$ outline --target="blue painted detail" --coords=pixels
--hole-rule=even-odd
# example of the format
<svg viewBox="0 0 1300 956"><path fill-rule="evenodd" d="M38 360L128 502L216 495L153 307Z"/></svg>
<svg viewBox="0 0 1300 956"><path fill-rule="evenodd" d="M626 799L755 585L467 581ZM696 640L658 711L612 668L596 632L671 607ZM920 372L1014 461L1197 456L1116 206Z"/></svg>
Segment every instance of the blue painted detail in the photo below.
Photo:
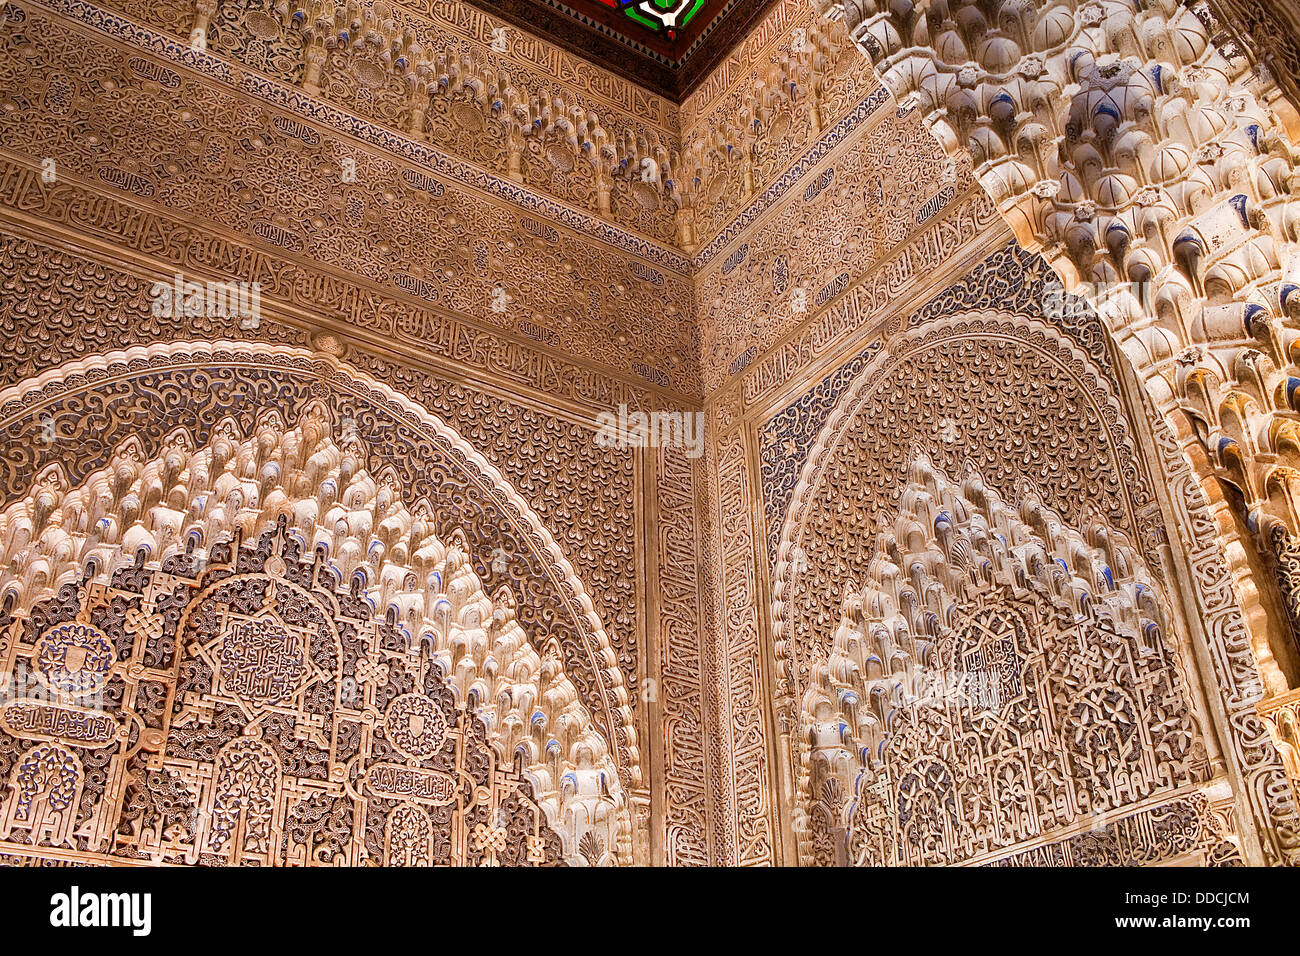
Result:
<svg viewBox="0 0 1300 956"><path fill-rule="evenodd" d="M1285 310L1288 299L1297 291L1299 287L1292 283L1283 283L1281 287L1279 297L1281 305Z"/></svg>
<svg viewBox="0 0 1300 956"><path fill-rule="evenodd" d="M1267 317L1267 310L1257 304L1252 303L1247 305L1244 310L1243 319L1243 323L1245 332L1248 338L1253 335L1251 328L1252 321L1259 316Z"/></svg>
<svg viewBox="0 0 1300 956"><path fill-rule="evenodd" d="M1295 392L1300 386L1300 378L1289 376L1286 385L1286 393L1288 402L1294 409L1295 405Z"/></svg>
<svg viewBox="0 0 1300 956"><path fill-rule="evenodd" d="M1242 194L1238 194L1230 197L1229 202L1237 212L1244 228L1249 228L1249 224L1246 209L1248 200L1246 196Z"/></svg>

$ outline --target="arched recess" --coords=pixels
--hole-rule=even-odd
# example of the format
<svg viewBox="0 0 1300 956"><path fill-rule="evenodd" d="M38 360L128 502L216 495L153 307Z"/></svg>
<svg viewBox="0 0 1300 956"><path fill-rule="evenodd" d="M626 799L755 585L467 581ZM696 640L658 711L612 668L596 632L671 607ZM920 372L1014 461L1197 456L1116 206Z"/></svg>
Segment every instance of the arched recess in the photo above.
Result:
<svg viewBox="0 0 1300 956"><path fill-rule="evenodd" d="M1005 580L1016 580L1012 565L1024 566L1018 587L1027 602L1031 620L1087 628L1101 618L1157 624L1165 690L1171 689L1202 757L1160 772L1147 762L1145 781L1119 802L1075 801L1074 816L1057 818L1055 841L1063 846L1075 830L1122 827L1139 805L1217 780L1207 795L1189 796L1207 841L1199 852L1208 859L1209 844L1238 838L1222 821L1231 811L1265 831L1263 851L1240 846L1234 851L1278 861L1294 853L1294 808L1279 787L1280 764L1271 746L1261 761L1260 721L1235 715L1216 728L1203 688L1230 678L1198 671L1185 622L1171 604L1162 555L1165 528L1116 392L1103 331L1057 328L1017 304L1005 317L963 306L978 284L952 291L886 331L886 345L841 392L811 445L775 542L773 607L777 724L786 730L790 787L797 789L796 836L803 862L826 861L828 843L817 844L812 821L835 816L818 801L845 799L847 808L864 779L882 787L874 757L816 759L830 737L873 724L873 748L885 746L890 721L903 719L897 696L917 694L912 644L891 643L879 663L848 664L872 641L872 622L905 620L909 643L921 639L946 650L914 659L943 673L964 671L955 636L1003 584L982 589L969 529L943 531L919 504L972 487L1033 530L1038 557L986 555ZM1046 817L1026 829L996 824L986 805L986 827L950 834L941 854L911 858L896 849L875 858L905 862L989 859L1015 854L1019 843L1047 844ZM1241 668L1240 612L1233 626L1215 629L1216 651L1234 674ZM1231 581L1218 562L1196 584L1207 616ZM1127 605L1109 612L1121 562L1127 567ZM1151 630L1124 626L1113 640L1137 648ZM1194 515L1183 530L1170 529L1171 545L1202 536ZM928 461L920 490L908 484L909 467L921 455ZM867 776L830 782L856 760ZM842 712L846 692L854 709L878 710L851 720ZM845 828L837 835L841 862L850 861ZM1041 625L1033 626L1042 654L1049 642ZM1241 770L1224 778L1225 759ZM958 738L941 734L951 751ZM898 566L882 577L883 563Z"/></svg>
<svg viewBox="0 0 1300 956"><path fill-rule="evenodd" d="M800 704L799 799L795 817L803 859L821 863L925 865L998 859L1055 832L1051 855L1059 863L1115 865L1174 860L1189 854L1203 862L1240 862L1236 840L1209 811L1207 796L1188 787L1208 782L1212 770L1181 669L1163 635L1165 614L1157 586L1127 541L1098 522L1083 535L1068 526L1028 488L1017 503L1004 502L972 471L956 484L920 455L911 462L898 518L876 538L877 555L862 590L845 593L830 654L816 665ZM1123 808L1184 790L1160 811L1176 838L1130 847L1113 832L1126 824Z"/></svg>
<svg viewBox="0 0 1300 956"><path fill-rule="evenodd" d="M335 360L293 348L216 342L161 345L86 359L0 393L0 434L6 435L5 487L14 491L0 512L3 663L24 693L0 711L1 769L10 780L4 840L14 845L193 862L323 863L327 862L630 863L632 835L627 791L642 775L626 692L609 641L575 572L535 514L494 468L434 415ZM15 821L12 805L34 741L55 741L74 754L79 789L71 819L43 810L38 825Z"/></svg>

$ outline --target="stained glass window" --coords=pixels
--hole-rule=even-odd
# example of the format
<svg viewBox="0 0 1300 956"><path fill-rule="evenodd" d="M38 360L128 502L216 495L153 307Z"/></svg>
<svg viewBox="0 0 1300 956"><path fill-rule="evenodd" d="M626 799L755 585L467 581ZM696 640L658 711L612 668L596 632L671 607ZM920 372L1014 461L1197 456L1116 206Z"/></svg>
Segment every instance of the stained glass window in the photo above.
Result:
<svg viewBox="0 0 1300 956"><path fill-rule="evenodd" d="M705 4L705 0L599 0L610 7L620 10L627 16L649 29L658 32L666 32L671 38L679 30L688 24Z"/></svg>

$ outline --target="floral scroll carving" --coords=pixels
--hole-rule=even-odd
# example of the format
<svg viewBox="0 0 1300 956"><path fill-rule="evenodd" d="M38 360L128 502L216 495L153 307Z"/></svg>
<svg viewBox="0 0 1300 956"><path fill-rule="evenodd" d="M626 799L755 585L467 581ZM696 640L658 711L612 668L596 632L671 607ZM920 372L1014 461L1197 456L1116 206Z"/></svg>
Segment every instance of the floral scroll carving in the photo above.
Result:
<svg viewBox="0 0 1300 956"><path fill-rule="evenodd" d="M43 468L29 492L0 511L2 663L21 694L0 707L0 767L11 783L0 810L10 851L24 856L53 845L92 856L283 865L337 863L607 864L632 861L631 811L613 750L569 674L571 655L554 636L537 641L517 602L534 589L500 585L488 595L463 531L441 531L437 498L412 498L394 470L378 468L356 425L337 420L328 401L310 399L292 426L276 408L263 408L247 427L235 416L219 421L198 440L179 427L155 443L127 439L97 468L74 476L58 462ZM635 741L626 723L617 739Z"/></svg>

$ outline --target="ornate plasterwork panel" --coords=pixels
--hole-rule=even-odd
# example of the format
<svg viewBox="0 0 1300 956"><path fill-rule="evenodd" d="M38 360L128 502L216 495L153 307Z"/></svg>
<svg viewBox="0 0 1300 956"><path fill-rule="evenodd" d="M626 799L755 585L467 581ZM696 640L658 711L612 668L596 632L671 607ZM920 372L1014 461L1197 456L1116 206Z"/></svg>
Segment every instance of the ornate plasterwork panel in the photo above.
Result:
<svg viewBox="0 0 1300 956"><path fill-rule="evenodd" d="M910 314L885 321L882 339L869 339L859 354L762 425L758 449L770 534L768 549L774 563L777 672L773 687L793 686L787 707L808 691L810 676L831 651L841 617L837 599L807 603L806 579L842 597L872 578L872 543L883 522L891 525L908 494L904 477L879 461L899 461L897 454L860 458L875 477L861 481L831 464L830 448L847 449L880 440L889 448L925 451L947 473L983 472L982 482L1007 500L1023 501L1027 481L1047 507L1077 528L1107 526L1128 539L1159 590L1162 540L1187 549L1188 570L1174 572L1193 583L1199 620L1192 625L1166 621L1166 634L1178 648L1205 639L1214 668L1207 677L1230 709L1225 729L1235 783L1218 782L1209 798L1216 819L1228 812L1237 822L1229 828L1251 836L1239 849L1251 859L1279 863L1295 853L1294 809L1277 753L1266 740L1253 703L1262 693L1245 626L1203 496L1166 425L1156 417L1151 427L1163 451L1153 461L1169 485L1175 508L1167 517L1179 531L1167 533L1133 444L1130 413L1121 411L1119 381L1100 321L1088 309L1043 309L1045 263L1010 246L979 264L969 275ZM1102 858L1143 861L1133 834L1153 834L1155 823L1142 811L1098 842L1095 833L1013 856L1017 860L1079 860L1084 847L1113 845ZM889 415L852 397L872 392L875 372L893 367L899 381L879 386L883 397L931 379L938 390L950 389L951 400L932 406L914 396L903 436L889 436ZM997 353L980 361L901 361L894 366L890 357L973 336L978 327ZM1036 354L1048 364L1028 378L1048 378L1019 398L1009 397L1020 379L1015 374L985 375L1018 354ZM805 536L799 531L808 475L831 474L840 494L809 499L822 531ZM1071 407L1068 419L1038 433L1027 424L1035 414L1056 414L1063 404ZM1084 441L1084 446L1050 455L1039 452L1048 433L1057 441ZM978 302L997 302L1006 312L977 319L970 309ZM1069 472L1090 487L1064 494ZM806 666L796 663L809 645L820 648ZM1025 427L1026 443L1002 443ZM1207 843L1187 859L1209 859ZM1208 836L1225 831L1217 823L1202 831ZM792 714L780 722L789 729L798 725ZM862 489L856 497L843 495L845 488ZM793 647L784 636L799 633Z"/></svg>
<svg viewBox="0 0 1300 956"><path fill-rule="evenodd" d="M787 180L791 169L809 152L843 137L842 125L855 126L854 112L877 84L837 25L820 21L807 4L781 3L750 36L742 53L744 62L734 61L715 72L718 84L708 83L682 105L682 155L673 181L680 219L689 229L678 239L705 248L730 220L769 190Z"/></svg>
<svg viewBox="0 0 1300 956"><path fill-rule="evenodd" d="M175 59L131 44L136 38L80 28L35 6L21 11L10 5L6 30L0 33L0 71L9 78L7 108L0 112L0 143L12 154L1 174L4 204L161 258L160 272L179 267L260 284L264 296L470 364L483 364L491 350L529 350L593 359L640 382L691 392L698 388L685 258L624 230L603 227L506 179L454 164L430 147L401 139L300 92L278 95L178 46ZM536 379L538 360L493 355L497 367ZM45 158L56 159L56 182L41 179ZM652 325L639 321L647 313L668 318Z"/></svg>
<svg viewBox="0 0 1300 956"><path fill-rule="evenodd" d="M641 160L664 165L676 150L674 111L663 99L570 58L490 17L458 17L470 35L460 35L437 10L431 18L422 5L367 1L351 4L320 3L297 11L265 1L158 5L121 0L103 5L126 16L98 24L110 29L132 21L191 47L200 42L205 56L218 57L256 76L298 87L339 107L403 134L601 215L612 215L646 233L672 235L673 207L661 177L641 178ZM94 7L71 0L53 0L49 5L80 19L95 20Z"/></svg>
<svg viewBox="0 0 1300 956"><path fill-rule="evenodd" d="M542 517L587 579L607 582L593 597L602 621L608 621L629 686L636 688L637 670L634 636L641 618L635 597L634 465L626 450L600 448L591 441L591 431L545 411L510 402L335 342L351 362L448 421L501 471ZM0 321L5 334L0 380L10 385L75 357L95 354L111 343L122 346L185 338L188 331L245 337L255 342L307 345L308 336L266 318L255 330L244 330L232 319L154 315L150 307L150 283L113 266L14 237L0 236L0 265L7 267ZM576 462L572 469L558 470L548 464L552 459ZM59 425L59 434L76 434L76 424ZM62 446L49 442L40 447L56 455Z"/></svg>
<svg viewBox="0 0 1300 956"><path fill-rule="evenodd" d="M671 865L705 865L709 863L708 794L706 789L707 733L704 699L703 595L698 578L705 560L700 552L703 535L699 519L702 510L697 499L703 479L701 462L667 451L656 456L657 576L659 679L654 685L643 685L640 695L643 708L650 708L651 725L661 729L664 766L664 863Z"/></svg>
<svg viewBox="0 0 1300 956"><path fill-rule="evenodd" d="M696 276L696 294L701 325L701 346L706 388L716 388L815 314L838 299L867 267L888 257L932 221L947 219L948 207L974 187L967 173L950 163L945 167L942 156L914 114L900 120L892 106L883 101L875 118L841 142L833 155L797 170L800 177L776 205L717 252Z"/></svg>
<svg viewBox="0 0 1300 956"><path fill-rule="evenodd" d="M1240 861L1235 834L1223 831L1211 814L1165 809L1145 816L1164 823L1121 839L1108 828L1114 812L1210 779L1210 766L1175 647L1166 642L1161 590L1125 539L1099 522L1082 535L1044 505L1028 481L1015 500L1005 502L972 470L955 483L923 456L910 462L897 518L869 543L874 555L861 590L847 591L829 654L817 663L799 709L799 799L795 826L804 862L924 865L995 859L1086 822L1094 847L1072 846L1070 862L1080 864L1158 862L1196 851L1207 862Z"/></svg>
<svg viewBox="0 0 1300 956"><path fill-rule="evenodd" d="M772 819L774 792L766 725L763 637L755 597L759 591L752 503L743 433L735 430L710 439L707 459L712 477L708 489L712 517L710 533L716 543L705 553L713 570L707 583L709 599L706 622L710 638L707 691L714 763L710 788L714 802L713 838L715 863L732 866L769 865L777 861L779 849Z"/></svg>
<svg viewBox="0 0 1300 956"><path fill-rule="evenodd" d="M151 293L154 283L117 266L6 231L0 226L0 376L0 387L9 386L68 361L124 347L193 336L245 338L271 343L306 347L310 340L307 333L267 320L254 329L241 329L237 319L201 315L185 317L179 309L168 315L155 314Z"/></svg>
<svg viewBox="0 0 1300 956"><path fill-rule="evenodd" d="M544 40L518 31L507 31L505 56L491 46L500 34L494 32L501 22L468 4L442 2L438 0L415 0L409 3L389 4L410 15L422 17L439 36L438 48L456 50L478 55L479 59L494 64L512 63L514 68L536 73L544 82L559 83L662 128L676 112L671 104L634 83L627 82L581 59L570 56ZM195 12L190 5L183 2L139 2L135 0L118 0L104 6L179 37L189 38Z"/></svg>
<svg viewBox="0 0 1300 956"><path fill-rule="evenodd" d="M312 401L294 429L270 411L244 436L234 418L220 422L203 448L177 428L152 460L137 439L129 440L75 488L59 464L43 469L30 493L0 513L7 560L2 581L7 679L16 690L0 710L0 732L10 773L4 836L15 853L57 851L180 862L261 864L606 863L630 857L630 822L617 771L565 671L557 643L535 648L515 617L516 597L508 585L487 598L459 531L443 544L428 500L408 505L392 475L367 471L367 452L350 425L339 435L324 402Z"/></svg>
<svg viewBox="0 0 1300 956"><path fill-rule="evenodd" d="M942 319L954 319L994 302L1003 314L1057 330L1068 344L1053 360L1072 367L1085 362L1096 369L1082 377L1089 384L1099 373L1111 382L1105 392L1087 384L1064 396L1040 390L1030 379L1012 372L1018 354L1001 341L983 343L977 335L952 352L944 334L929 336L919 359L912 351L889 348L898 369L913 364L933 371L926 376L904 375L901 394L884 387L876 400L893 409L909 408L909 415L886 414L881 406L873 405L871 414L890 424L873 440L890 449L922 445L943 467L953 467L973 451L969 436L991 429L1003 430L1003 445L990 445L981 463L988 476L1028 471L1045 483L1054 460L1079 462L1089 487L1059 496L1059 506L1070 509L1085 500L1132 533L1137 527L1132 515L1150 506L1151 494L1138 481L1131 437L1110 448L1100 437L1093 444L1077 432L1127 431L1112 393L1117 387L1103 325L1086 309L1047 311L1051 273L1044 261L1011 243L974 266L961 280L936 295L916 312L887 322L886 336ZM764 423L761 438L762 469L770 546L773 558L782 521L809 452L845 392L874 361L885 361L884 338L873 338L862 351L824 377L817 386ZM885 489L883 509L896 502L900 487L892 455L874 459L878 489ZM1080 421L1080 400L1091 391L1095 412ZM970 394L964 405L954 405L949 396L963 388L961 375ZM1031 419L1044 435L1031 443L1023 426ZM1034 456L1035 449L1064 441L1054 455ZM1008 399L1002 388L1022 388L1019 400ZM1056 419L1051 428L1033 418L1040 413ZM996 466L1010 454L1020 467ZM1021 417L1021 431L1009 423ZM1082 349L1082 355L1069 357L1071 349Z"/></svg>
<svg viewBox="0 0 1300 956"><path fill-rule="evenodd" d="M642 773L629 701L615 651L592 604L554 540L500 474L427 412L383 386L357 379L327 358L268 346L259 350L219 343L137 349L40 376L3 404L5 488L20 489L52 464L59 463L71 482L78 483L109 458L117 444L134 434L148 455L158 455L174 425L158 420L158 408L186 409L193 418L194 444L205 444L218 421L230 418L249 428L265 408L293 416L314 396L325 402L334 421L347 421L373 454L372 473L385 474L413 500L438 501L437 520L445 522L444 535L461 528L485 588L494 591L507 584L520 594L518 619L542 647L553 641L564 656L564 665L610 748L625 786L635 786Z"/></svg>
<svg viewBox="0 0 1300 956"><path fill-rule="evenodd" d="M1052 506L1077 523L1094 515L1136 537L1141 533L1137 511L1151 501L1141 488L1117 397L1079 346L1046 324L959 313L902 333L869 362L829 416L793 493L785 527L799 528L783 547L804 549L807 571L778 619L792 615L783 646L793 655L779 679L804 688L812 661L825 652L831 617L821 595L841 592L849 579L863 580L871 555L868 549L848 545L891 514L903 491L899 469L906 449L924 449L942 468L956 470L969 460L991 486L1010 497L1023 477L1036 482ZM780 425L768 433L771 443L782 441ZM771 501L774 508L783 493L774 486Z"/></svg>
<svg viewBox="0 0 1300 956"><path fill-rule="evenodd" d="M607 628L633 711L637 714L638 732L659 738L658 721L672 722L662 754L662 786L673 798L655 806L654 826L669 816L664 859L698 863L707 860L704 829L702 743L698 737L702 709L699 667L698 582L693 568L698 464L668 450L656 478L660 524L648 533L658 546L644 544L638 502L639 470L632 450L602 447L593 441L593 429L523 394L500 398L492 388L481 389L317 333L309 339L341 353L346 361L437 415L482 454L528 502L583 580L601 582L589 592L597 614ZM93 354L111 342L126 345L184 338L187 328L251 339L250 363L268 340L307 345L309 336L274 320L268 308L258 328L245 331L236 320L152 315L150 283L103 259L93 259L15 236L3 238L3 261L9 263L0 319L9 351L0 371L11 384L74 357ZM34 450L42 463L60 459L75 434L92 455L102 453L102 444L79 432L80 412L36 416ZM474 559L488 586L500 586L495 544L484 539ZM116 435L137 427L152 435L155 423L123 410L124 389L117 389L113 399L127 420L106 425ZM583 373L610 395L644 406L648 399L583 370L562 380L571 385ZM657 567L659 587L652 604L638 590L637 580ZM647 620L660 620L653 654L638 647ZM652 810L648 793L635 802L638 814ZM56 442L46 442L47 424L57 419ZM651 819L638 819L648 848ZM147 393L125 404L147 409Z"/></svg>
<svg viewBox="0 0 1300 956"><path fill-rule="evenodd" d="M1213 498L1225 528L1220 544L1232 559L1252 621L1266 615L1246 567L1277 542L1287 562L1297 519L1293 389L1297 220L1292 197L1300 116L1270 65L1285 55L1294 18L1265 3L1249 16L1252 25L1275 38L1247 41L1204 0L1039 3L1008 0L955 15L949 5L895 5L863 0L822 6L831 16L844 21L896 98L919 104L929 127L949 155L970 157L981 183L1025 245L1042 250L1067 284L1092 298L1158 408L1170 421ZM1277 627L1256 636L1256 661L1271 694L1294 684L1294 642ZM1243 540L1228 526L1243 521L1255 540Z"/></svg>

